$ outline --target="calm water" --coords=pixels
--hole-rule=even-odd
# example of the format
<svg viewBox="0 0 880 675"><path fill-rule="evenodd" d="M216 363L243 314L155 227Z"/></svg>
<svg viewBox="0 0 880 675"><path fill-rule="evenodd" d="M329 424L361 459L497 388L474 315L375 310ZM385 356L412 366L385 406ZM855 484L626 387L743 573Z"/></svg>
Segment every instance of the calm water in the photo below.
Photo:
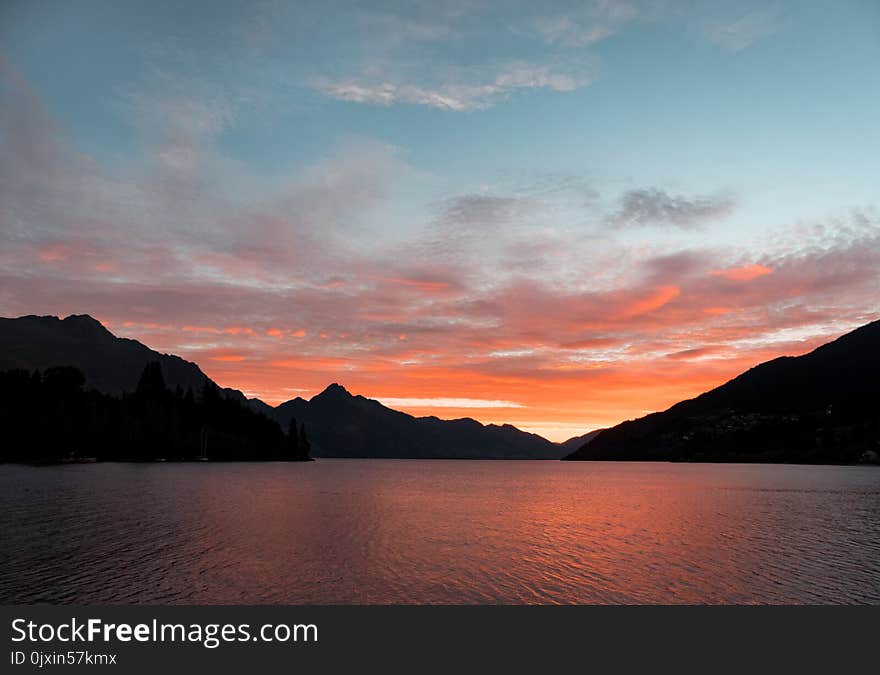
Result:
<svg viewBox="0 0 880 675"><path fill-rule="evenodd" d="M880 603L880 469L865 467L365 460L324 460L306 464L114 464L44 467L0 466L0 602L161 603Z"/></svg>

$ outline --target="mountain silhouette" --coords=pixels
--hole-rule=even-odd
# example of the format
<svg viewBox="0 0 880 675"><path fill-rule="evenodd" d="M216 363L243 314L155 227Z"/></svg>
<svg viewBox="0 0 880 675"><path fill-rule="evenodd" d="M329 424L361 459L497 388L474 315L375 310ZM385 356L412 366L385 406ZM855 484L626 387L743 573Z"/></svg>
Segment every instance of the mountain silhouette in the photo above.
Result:
<svg viewBox="0 0 880 675"><path fill-rule="evenodd" d="M844 463L876 460L880 447L880 321L875 321L801 356L779 358L760 364L717 388L692 399L680 402L667 410L622 423L605 431L564 459L574 460L652 460L825 462Z"/></svg>
<svg viewBox="0 0 880 675"><path fill-rule="evenodd" d="M566 455L578 449L593 440L603 429L599 429L588 432L582 435L576 436L569 439L558 444Z"/></svg>
<svg viewBox="0 0 880 675"><path fill-rule="evenodd" d="M377 401L349 393L343 386L335 383L309 400L297 398L280 405L275 410L276 419L284 426L292 418L305 422L311 434L314 455L326 457L440 458L451 459L557 459L565 455L566 449L535 434L524 432L510 425L484 425L470 418L443 420L436 417L417 417L388 408Z"/></svg>
<svg viewBox="0 0 880 675"><path fill-rule="evenodd" d="M63 319L52 316L26 316L14 319L0 318L0 372L14 369L48 371L57 367L73 367L85 376L84 388L115 396L122 396L136 391L145 368L149 363L159 363L167 389L199 392L206 386L220 390L222 398L235 401L276 421L291 436L291 422L295 421L300 428L305 425L313 456L346 457L558 459L569 452L568 448L508 425L484 425L472 419L442 420L435 417L418 418L386 407L377 401L353 395L335 383L309 401L299 398L284 403L275 408L257 399L247 399L239 390L219 388L196 364L173 355L159 353L135 340L117 337L89 315L73 315Z"/></svg>
<svg viewBox="0 0 880 675"><path fill-rule="evenodd" d="M159 362L167 387L200 391L207 382L215 385L196 364L173 355L159 353L135 340L117 337L90 315L72 315L63 319L53 316L37 316L31 315L18 318L0 318L0 371L13 369L44 370L60 366L77 368L86 376L85 386L107 394L118 395L133 392L146 365L153 362ZM258 399L248 399L238 390L220 388L226 397L235 399L264 414L271 416L272 408Z"/></svg>

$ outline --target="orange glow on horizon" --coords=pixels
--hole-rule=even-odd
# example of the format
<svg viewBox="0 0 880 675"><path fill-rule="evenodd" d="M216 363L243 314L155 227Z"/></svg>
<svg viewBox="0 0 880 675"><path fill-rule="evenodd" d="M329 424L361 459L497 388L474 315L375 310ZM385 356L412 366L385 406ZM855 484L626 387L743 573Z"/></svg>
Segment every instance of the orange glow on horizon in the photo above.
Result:
<svg viewBox="0 0 880 675"><path fill-rule="evenodd" d="M393 361L332 358L271 359L255 358L245 360L242 355L226 354L209 356L186 355L203 364L204 371L219 384L240 389L274 406L297 396L312 398L334 381L344 386L353 394L375 399L420 399L425 404L388 406L418 416L434 416L444 419L471 417L483 423L508 423L558 441L658 411L717 386L762 361L778 356L781 351L769 348L738 354L729 350L703 359L705 350L695 350L694 358L634 359L608 367L555 368L528 375L478 373L464 365L423 366L417 369L402 367ZM477 407L430 406L429 400L451 397L481 401L511 401L516 407L482 405ZM822 341L815 341L797 350L802 353Z"/></svg>

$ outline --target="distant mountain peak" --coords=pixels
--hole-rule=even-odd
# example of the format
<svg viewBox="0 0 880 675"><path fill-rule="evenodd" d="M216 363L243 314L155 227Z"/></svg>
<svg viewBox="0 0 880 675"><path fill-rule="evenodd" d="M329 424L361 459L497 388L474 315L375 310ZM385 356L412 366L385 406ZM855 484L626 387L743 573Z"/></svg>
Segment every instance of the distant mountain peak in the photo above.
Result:
<svg viewBox="0 0 880 675"><path fill-rule="evenodd" d="M98 320L87 314L73 314L63 318L53 315L29 315L18 317L17 319L3 318L3 322L9 327L16 323L23 326L27 325L49 334L65 335L76 340L93 340L97 339L105 341L109 338L116 339L111 332Z"/></svg>
<svg viewBox="0 0 880 675"><path fill-rule="evenodd" d="M71 314L61 320L66 322L98 325L102 327L104 326L95 318L88 314Z"/></svg>
<svg viewBox="0 0 880 675"><path fill-rule="evenodd" d="M85 336L112 336L112 333L98 320L87 314L72 314L61 320L62 324L66 327L72 328L79 334Z"/></svg>
<svg viewBox="0 0 880 675"><path fill-rule="evenodd" d="M329 385L319 394L315 396L312 400L319 399L346 399L354 397L344 386L334 382Z"/></svg>
<svg viewBox="0 0 880 675"><path fill-rule="evenodd" d="M42 370L56 366L72 366L82 371L86 378L86 385L101 392L117 395L134 391L144 367L150 362L159 361L167 385L171 388L178 386L199 391L208 378L196 365L178 357L159 353L134 340L116 337L98 320L87 314L73 314L66 317L29 315L17 318L0 318L0 370L19 368L30 370Z"/></svg>
<svg viewBox="0 0 880 675"><path fill-rule="evenodd" d="M308 401L298 398L283 403L275 408L275 418L286 428L292 419L305 424L309 431L316 457L373 457L400 458L559 459L565 450L539 436L521 431L511 425L484 425L472 418L442 419L435 416L417 417L388 407L376 400L353 394L338 383L333 383Z"/></svg>

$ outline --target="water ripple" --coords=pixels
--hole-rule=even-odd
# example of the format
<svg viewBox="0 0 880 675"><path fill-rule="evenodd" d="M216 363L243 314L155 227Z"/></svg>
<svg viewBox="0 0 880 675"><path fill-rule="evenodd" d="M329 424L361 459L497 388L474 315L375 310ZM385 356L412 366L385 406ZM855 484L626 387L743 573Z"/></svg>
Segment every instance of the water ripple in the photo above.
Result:
<svg viewBox="0 0 880 675"><path fill-rule="evenodd" d="M367 460L323 460L310 464L113 464L49 467L0 466L0 603L212 604L399 603L740 603L880 603L880 471L871 467L835 467L518 462L474 462Z"/></svg>

